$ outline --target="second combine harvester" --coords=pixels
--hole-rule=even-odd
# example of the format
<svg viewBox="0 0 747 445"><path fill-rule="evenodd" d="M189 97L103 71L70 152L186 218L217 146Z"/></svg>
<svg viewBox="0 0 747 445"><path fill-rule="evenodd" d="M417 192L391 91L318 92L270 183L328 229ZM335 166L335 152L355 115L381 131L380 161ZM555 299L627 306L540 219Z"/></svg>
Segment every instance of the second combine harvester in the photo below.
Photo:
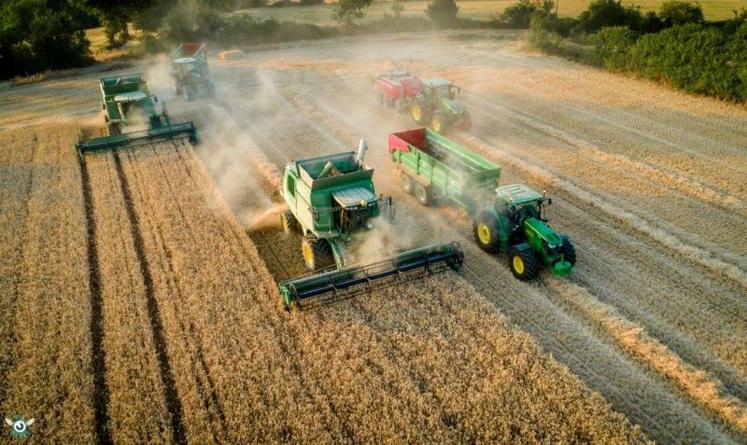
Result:
<svg viewBox="0 0 747 445"><path fill-rule="evenodd" d="M365 258L353 258L351 250L366 237L375 235L370 232L376 219L384 217L393 218L392 199L376 195L373 180L373 170L364 163L366 144L362 140L358 150L291 162L284 169L281 193L289 208L282 216L282 224L287 232L296 231L302 233L301 251L305 264L312 274L280 282L279 287L286 308L303 299L329 293L341 293L350 288L417 269L433 272L446 265L454 269L461 267L463 255L457 243L436 244L405 251L388 257L382 252L364 252L365 257L384 258L369 264L360 264Z"/></svg>
<svg viewBox="0 0 747 445"><path fill-rule="evenodd" d="M100 79L100 89L102 104L108 135L79 142L76 146L80 154L96 151L114 149L131 145L188 137L191 143L198 143L197 130L192 122L172 123L164 105L160 114L156 108L158 100L156 96L151 93L143 74L137 74L105 77Z"/></svg>

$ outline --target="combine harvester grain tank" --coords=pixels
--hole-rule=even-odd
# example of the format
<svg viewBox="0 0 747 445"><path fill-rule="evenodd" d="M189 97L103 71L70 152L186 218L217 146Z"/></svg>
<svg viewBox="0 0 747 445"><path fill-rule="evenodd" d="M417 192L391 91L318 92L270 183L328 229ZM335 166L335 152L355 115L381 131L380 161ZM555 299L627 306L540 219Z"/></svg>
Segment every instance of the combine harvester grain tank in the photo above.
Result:
<svg viewBox="0 0 747 445"><path fill-rule="evenodd" d="M283 281L278 285L286 309L305 299L331 293L336 297L350 293L353 288L392 276L398 276L417 269L430 273L449 267L455 270L462 266L463 254L457 243L436 244L405 251L369 264L358 264L351 261L350 247L371 235L374 221L380 218L393 219L393 207L391 199L376 195L373 180L374 171L364 163L366 143L362 140L358 150L291 162L284 169L281 193L290 210L281 215L283 226L287 232L298 231L303 235L301 250L305 264L312 274Z"/></svg>
<svg viewBox="0 0 747 445"><path fill-rule="evenodd" d="M515 277L524 280L531 280L535 278L541 265L548 267L557 276L565 277L571 272L576 260L575 249L568 236L553 231L544 217L543 206L552 203L550 199L521 183L499 187L500 167L453 141L429 129L422 128L413 130L394 133L389 136L389 151L391 159L399 171L403 190L414 195L420 204L427 206L437 199L445 199L465 209L472 218L474 237L480 248L489 253L504 252L508 254L510 267Z"/></svg>
<svg viewBox="0 0 747 445"><path fill-rule="evenodd" d="M100 79L100 90L108 135L78 142L75 146L81 155L90 152L115 149L139 144L178 139L186 137L193 143L198 143L198 136L196 128L192 122L172 123L165 106L162 104L162 110L159 114L156 109L158 101L157 97L150 92L144 74L137 74L104 77Z"/></svg>

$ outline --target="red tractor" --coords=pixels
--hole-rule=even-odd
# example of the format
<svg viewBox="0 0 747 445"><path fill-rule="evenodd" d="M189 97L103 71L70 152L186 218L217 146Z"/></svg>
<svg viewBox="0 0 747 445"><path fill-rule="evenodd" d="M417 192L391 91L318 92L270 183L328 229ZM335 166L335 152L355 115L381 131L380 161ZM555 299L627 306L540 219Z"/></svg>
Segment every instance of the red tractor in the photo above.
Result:
<svg viewBox="0 0 747 445"><path fill-rule="evenodd" d="M393 107L400 111L404 111L408 110L415 97L423 93L424 87L422 80L406 71L391 71L378 76L375 82L375 86L379 101L383 105L385 104L390 107Z"/></svg>

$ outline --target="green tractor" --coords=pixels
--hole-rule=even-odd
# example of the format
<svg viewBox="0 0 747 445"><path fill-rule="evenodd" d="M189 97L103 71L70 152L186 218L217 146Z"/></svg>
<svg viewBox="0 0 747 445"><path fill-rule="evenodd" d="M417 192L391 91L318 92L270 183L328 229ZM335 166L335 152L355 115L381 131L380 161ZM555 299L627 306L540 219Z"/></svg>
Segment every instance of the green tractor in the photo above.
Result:
<svg viewBox="0 0 747 445"><path fill-rule="evenodd" d="M303 236L301 243L301 252L306 266L313 274L280 282L279 287L286 308L303 299L331 292L338 293L352 287L417 269L435 272L443 263L454 269L461 267L463 256L462 251L456 243L431 245L410 250L364 265L357 263L350 247L368 237L375 219L383 217L393 220L393 205L391 199L376 195L373 180L373 170L364 164L363 159L366 149L365 141L361 141L358 152L348 152L318 157L289 163L284 170L281 188L281 194L289 209L281 214L281 222L286 232L300 232ZM382 252L364 252L365 256L382 258Z"/></svg>
<svg viewBox="0 0 747 445"><path fill-rule="evenodd" d="M568 237L554 231L543 216L543 205L552 203L551 199L544 196L522 184L514 184L497 188L494 202L479 211L473 221L474 238L481 249L491 253L504 252L508 254L511 271L516 278L526 281L534 279L542 265L548 267L556 276L565 277L569 275L576 261L576 254L574 246Z"/></svg>
<svg viewBox="0 0 747 445"><path fill-rule="evenodd" d="M564 277L569 274L576 261L575 249L569 238L552 230L543 217L543 206L552 201L523 184L509 185L496 188L500 175L500 167L486 159L449 139L429 129L422 128L390 134L389 139L389 150L391 158L400 174L404 191L415 196L419 203L426 206L435 201L447 200L465 209L473 218L474 238L481 249L490 253L506 252L509 256L509 265L515 277L524 280L531 280L536 277L541 264L549 267L555 275Z"/></svg>
<svg viewBox="0 0 747 445"><path fill-rule="evenodd" d="M460 104L455 101L456 94L460 92L460 88L449 81L444 79L430 79L423 82L423 92L415 98L410 106L410 115L418 125L428 125L437 132L442 134L447 132L450 128L454 128L467 131L472 127L471 118L467 110Z"/></svg>
<svg viewBox="0 0 747 445"><path fill-rule="evenodd" d="M151 93L143 74L132 74L134 75L105 77L100 79L100 89L108 136L101 137L79 142L76 147L80 153L110 149L143 143L174 139L180 137L188 137L193 144L198 142L197 130L192 122L178 123L172 123L164 105L160 114L156 110L157 97Z"/></svg>

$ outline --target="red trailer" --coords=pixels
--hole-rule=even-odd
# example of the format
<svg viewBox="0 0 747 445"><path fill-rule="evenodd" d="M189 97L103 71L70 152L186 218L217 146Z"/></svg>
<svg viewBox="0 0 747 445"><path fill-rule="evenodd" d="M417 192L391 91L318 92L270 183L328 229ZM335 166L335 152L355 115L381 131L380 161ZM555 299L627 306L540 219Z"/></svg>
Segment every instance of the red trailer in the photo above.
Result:
<svg viewBox="0 0 747 445"><path fill-rule="evenodd" d="M406 71L391 71L378 76L375 82L375 86L380 104L385 104L390 107L395 107L400 111L405 111L412 100L417 96L422 93L424 88L423 83L417 76L412 75Z"/></svg>

